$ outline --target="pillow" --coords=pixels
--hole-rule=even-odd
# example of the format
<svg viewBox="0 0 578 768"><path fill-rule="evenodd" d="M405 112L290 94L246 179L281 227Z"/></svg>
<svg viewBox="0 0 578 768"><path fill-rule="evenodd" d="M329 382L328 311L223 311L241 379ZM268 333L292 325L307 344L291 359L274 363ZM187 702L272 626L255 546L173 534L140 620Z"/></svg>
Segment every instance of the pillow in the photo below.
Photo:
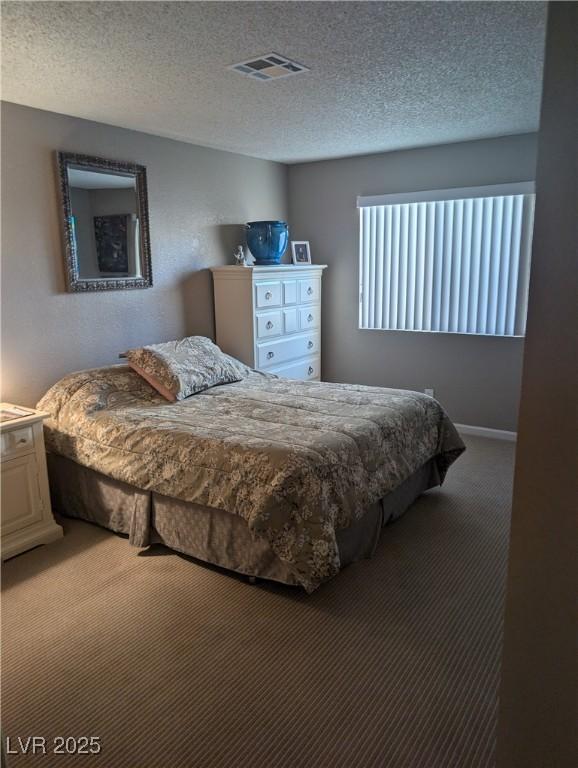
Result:
<svg viewBox="0 0 578 768"><path fill-rule="evenodd" d="M127 351L126 356L129 366L168 400L173 401L181 400L214 386L239 381L247 376L251 370L241 362L225 354L210 339L200 336L192 336L180 340L147 346Z"/></svg>

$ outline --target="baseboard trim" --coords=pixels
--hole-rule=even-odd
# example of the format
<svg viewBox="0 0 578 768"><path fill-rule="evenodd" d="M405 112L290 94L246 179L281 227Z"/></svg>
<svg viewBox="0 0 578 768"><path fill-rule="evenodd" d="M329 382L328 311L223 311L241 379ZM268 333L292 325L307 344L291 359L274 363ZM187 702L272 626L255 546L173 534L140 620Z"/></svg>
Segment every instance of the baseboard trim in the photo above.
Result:
<svg viewBox="0 0 578 768"><path fill-rule="evenodd" d="M517 440L517 432L496 429L462 424L454 424L459 433L466 435L470 435L514 442Z"/></svg>

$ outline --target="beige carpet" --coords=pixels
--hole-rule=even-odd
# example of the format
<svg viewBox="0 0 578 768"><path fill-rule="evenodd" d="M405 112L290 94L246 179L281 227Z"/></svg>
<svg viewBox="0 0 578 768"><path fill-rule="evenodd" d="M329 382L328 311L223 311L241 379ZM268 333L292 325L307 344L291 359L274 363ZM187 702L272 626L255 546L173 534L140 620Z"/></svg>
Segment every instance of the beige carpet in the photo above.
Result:
<svg viewBox="0 0 578 768"><path fill-rule="evenodd" d="M282 586L253 585L160 548L148 556L130 547L127 540L85 523L65 520L66 538L8 561L3 568L2 726L7 736L100 736L103 753L89 757L9 757L9 766L89 765L110 768L298 768L302 766L421 768L490 768L493 758L513 448L511 444L469 437L467 452L450 471L444 488L429 492L400 520L385 530L374 559L351 566L311 596Z"/></svg>

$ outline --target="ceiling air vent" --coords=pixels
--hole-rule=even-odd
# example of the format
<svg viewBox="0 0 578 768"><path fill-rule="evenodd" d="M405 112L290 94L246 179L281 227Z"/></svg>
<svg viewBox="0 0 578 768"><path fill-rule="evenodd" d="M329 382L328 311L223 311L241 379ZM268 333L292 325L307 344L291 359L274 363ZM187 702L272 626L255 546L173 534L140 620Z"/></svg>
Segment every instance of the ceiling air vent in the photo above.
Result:
<svg viewBox="0 0 578 768"><path fill-rule="evenodd" d="M252 58L240 63L227 67L244 76L262 81L277 79L287 77L309 71L308 68L288 58L275 53L272 53Z"/></svg>

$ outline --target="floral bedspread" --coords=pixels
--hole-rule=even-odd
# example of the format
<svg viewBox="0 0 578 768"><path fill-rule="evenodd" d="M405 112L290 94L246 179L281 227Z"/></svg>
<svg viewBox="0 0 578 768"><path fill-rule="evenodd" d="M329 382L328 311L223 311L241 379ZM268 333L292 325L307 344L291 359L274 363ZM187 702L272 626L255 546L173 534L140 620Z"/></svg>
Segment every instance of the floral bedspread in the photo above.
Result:
<svg viewBox="0 0 578 768"><path fill-rule="evenodd" d="M145 490L227 511L243 517L255 537L264 537L308 592L338 572L340 564L335 532L359 519L370 505L391 491L434 456L441 479L465 446L438 401L412 391L342 384L295 381L254 372L240 382L215 387L176 403L169 403L127 366L114 366L70 374L53 386L37 406L51 415L45 422L47 448L92 469Z"/></svg>

